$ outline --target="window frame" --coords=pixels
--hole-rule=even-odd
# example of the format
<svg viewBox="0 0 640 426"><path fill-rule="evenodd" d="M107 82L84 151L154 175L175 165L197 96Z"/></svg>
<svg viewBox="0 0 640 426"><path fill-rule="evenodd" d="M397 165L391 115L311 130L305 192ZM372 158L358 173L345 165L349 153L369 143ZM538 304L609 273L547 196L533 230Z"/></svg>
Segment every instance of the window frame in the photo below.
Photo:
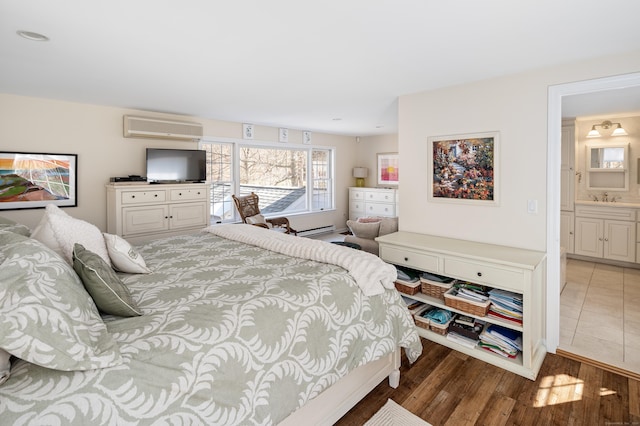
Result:
<svg viewBox="0 0 640 426"><path fill-rule="evenodd" d="M205 144L213 145L222 144L232 145L231 174L230 184L232 188L232 193L240 194L240 148L248 147L261 149L280 149L300 151L305 152L307 161L305 181L306 189L306 209L292 212L286 212L287 216L301 215L331 211L335 211L336 207L335 193L336 189L336 169L335 165L336 155L336 148L331 146L296 144L266 141L216 137L203 137L198 143L198 149L204 149ZM314 184L316 180L313 176L313 151L328 151L328 161L329 175L326 179L330 192L330 207L314 209ZM238 213L234 207L232 218L219 220L214 223L226 223L237 222L241 220ZM217 182L210 182L211 186L211 204L210 211L213 212L214 202L213 185ZM281 215L282 212L264 215L270 217Z"/></svg>

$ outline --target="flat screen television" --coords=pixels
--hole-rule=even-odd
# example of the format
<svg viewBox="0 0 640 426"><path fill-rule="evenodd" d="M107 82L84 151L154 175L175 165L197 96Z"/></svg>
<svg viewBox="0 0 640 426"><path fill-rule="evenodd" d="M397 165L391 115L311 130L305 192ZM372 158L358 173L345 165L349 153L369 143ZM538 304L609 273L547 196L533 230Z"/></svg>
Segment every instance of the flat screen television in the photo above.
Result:
<svg viewBox="0 0 640 426"><path fill-rule="evenodd" d="M202 182L206 181L206 151L202 150L170 149L165 149L147 148L146 153L146 176L148 181L154 183Z"/></svg>

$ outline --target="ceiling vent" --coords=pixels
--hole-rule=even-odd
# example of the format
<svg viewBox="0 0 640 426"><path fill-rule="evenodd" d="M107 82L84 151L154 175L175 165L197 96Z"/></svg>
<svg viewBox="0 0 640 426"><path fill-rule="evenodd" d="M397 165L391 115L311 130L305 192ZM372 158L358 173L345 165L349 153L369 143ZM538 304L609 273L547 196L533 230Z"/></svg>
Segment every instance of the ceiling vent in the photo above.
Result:
<svg viewBox="0 0 640 426"><path fill-rule="evenodd" d="M150 138L180 140L199 140L203 135L203 130L202 125L198 123L159 119L144 117L130 116L124 115L124 137L129 138Z"/></svg>

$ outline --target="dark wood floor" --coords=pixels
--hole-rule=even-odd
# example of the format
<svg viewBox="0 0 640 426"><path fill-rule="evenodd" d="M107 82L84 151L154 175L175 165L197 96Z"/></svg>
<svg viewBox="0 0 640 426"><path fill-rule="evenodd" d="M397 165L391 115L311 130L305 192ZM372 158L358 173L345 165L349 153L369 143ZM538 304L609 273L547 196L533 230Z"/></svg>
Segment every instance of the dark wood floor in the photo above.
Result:
<svg viewBox="0 0 640 426"><path fill-rule="evenodd" d="M389 388L387 380L380 384L338 422L338 426L363 425L389 398L433 425L534 425L538 426L549 425L640 425L640 382L591 365L552 354L548 354L535 382L516 375L435 343L423 339L424 354L411 367L403 356L400 385L397 389Z"/></svg>

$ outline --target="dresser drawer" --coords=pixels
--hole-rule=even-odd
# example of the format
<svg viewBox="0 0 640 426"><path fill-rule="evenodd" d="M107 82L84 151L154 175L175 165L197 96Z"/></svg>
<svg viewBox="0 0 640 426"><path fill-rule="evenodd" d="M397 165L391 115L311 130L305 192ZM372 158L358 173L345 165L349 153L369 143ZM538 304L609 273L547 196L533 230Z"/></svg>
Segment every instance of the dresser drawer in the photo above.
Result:
<svg viewBox="0 0 640 426"><path fill-rule="evenodd" d="M407 266L412 268L436 273L439 272L439 256L422 252L417 252L405 249L399 249L382 245L380 247L380 257L385 261L396 265Z"/></svg>
<svg viewBox="0 0 640 426"><path fill-rule="evenodd" d="M122 204L133 204L155 202L164 202L166 198L166 191L162 190L153 190L149 191L122 191L121 198Z"/></svg>
<svg viewBox="0 0 640 426"><path fill-rule="evenodd" d="M516 270L505 267L491 266L481 263L476 263L471 261L449 258L445 258L444 261L443 275L449 276L492 287L497 287L522 293L525 278L522 270Z"/></svg>
<svg viewBox="0 0 640 426"><path fill-rule="evenodd" d="M196 200L206 200L207 195L204 189L190 189L184 188L186 189L172 189L170 193L171 201Z"/></svg>
<svg viewBox="0 0 640 426"><path fill-rule="evenodd" d="M375 192L371 191L365 191L365 198L367 201L380 202L395 203L395 191L386 191L380 190Z"/></svg>
<svg viewBox="0 0 640 426"><path fill-rule="evenodd" d="M395 216L395 204L373 203L367 202L365 206L366 214L372 216L384 216L391 217Z"/></svg>
<svg viewBox="0 0 640 426"><path fill-rule="evenodd" d="M356 200L364 200L365 198L365 194L363 190L351 188L349 190L349 197L351 201Z"/></svg>
<svg viewBox="0 0 640 426"><path fill-rule="evenodd" d="M365 205L364 201L352 201L349 206L350 211L358 212L361 213L365 213Z"/></svg>

